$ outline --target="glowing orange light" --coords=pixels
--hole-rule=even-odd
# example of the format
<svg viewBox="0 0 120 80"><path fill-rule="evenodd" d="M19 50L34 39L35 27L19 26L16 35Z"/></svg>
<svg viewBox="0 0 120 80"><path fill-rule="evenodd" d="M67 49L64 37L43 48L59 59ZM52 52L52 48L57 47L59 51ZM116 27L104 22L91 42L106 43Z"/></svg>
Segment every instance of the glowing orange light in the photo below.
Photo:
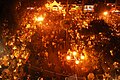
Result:
<svg viewBox="0 0 120 80"><path fill-rule="evenodd" d="M78 64L79 64L79 60L76 60L75 63Z"/></svg>
<svg viewBox="0 0 120 80"><path fill-rule="evenodd" d="M72 58L69 56L67 56L66 59L69 60Z"/></svg>
<svg viewBox="0 0 120 80"><path fill-rule="evenodd" d="M13 50L17 49L16 45L15 47L14 45Z"/></svg>
<svg viewBox="0 0 120 80"><path fill-rule="evenodd" d="M36 18L36 21L43 21L45 19L41 16L40 16Z"/></svg>
<svg viewBox="0 0 120 80"><path fill-rule="evenodd" d="M106 15L104 16L108 15L108 13L106 10L104 13L103 11L103 15Z"/></svg>
<svg viewBox="0 0 120 80"><path fill-rule="evenodd" d="M85 59L85 56L83 55L81 55L81 59Z"/></svg>
<svg viewBox="0 0 120 80"><path fill-rule="evenodd" d="M74 57L77 53L76 51L73 51L73 52Z"/></svg>

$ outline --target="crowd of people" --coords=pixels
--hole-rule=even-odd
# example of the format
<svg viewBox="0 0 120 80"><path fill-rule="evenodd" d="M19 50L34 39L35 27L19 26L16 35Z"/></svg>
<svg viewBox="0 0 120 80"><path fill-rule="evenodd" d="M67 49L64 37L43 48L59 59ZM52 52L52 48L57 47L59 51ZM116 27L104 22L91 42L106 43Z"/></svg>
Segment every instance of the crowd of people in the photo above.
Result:
<svg viewBox="0 0 120 80"><path fill-rule="evenodd" d="M88 73L92 71L96 74L102 73L104 75L105 71L110 73L113 67L112 64L116 59L115 60L113 55L116 55L119 51L119 47L118 43L120 43L119 40L120 40L118 36L114 36L115 31L102 20L95 20L93 19L95 18L90 16L90 21L86 22L86 17L83 19L78 16L82 14L77 15L78 13L71 14L67 13L66 12L67 18L61 13L54 11L50 12L45 9L39 8L38 8L34 10L26 10L24 14L18 22L18 27L14 33L5 32L5 30L3 30L2 38L4 38L5 45L10 51L8 55L3 58L0 59L3 63L1 63L1 74L3 79L7 79L8 78L12 80L15 79L21 79L26 78L24 79L30 78L36 80L39 76L42 77L48 76L58 78L57 80L61 78L61 77L65 77L69 75L73 75L74 72L76 72L78 76L84 76L88 75ZM69 50L74 51L78 51L79 54L84 54L86 58L83 62L82 60L81 63L77 65L75 65L76 68L74 69L74 63L73 61L69 62L66 60L67 52ZM41 16L44 18L40 21L37 18ZM88 21L89 16L88 14L87 19ZM85 14L82 15L85 16ZM116 42L116 44L113 43Z"/></svg>

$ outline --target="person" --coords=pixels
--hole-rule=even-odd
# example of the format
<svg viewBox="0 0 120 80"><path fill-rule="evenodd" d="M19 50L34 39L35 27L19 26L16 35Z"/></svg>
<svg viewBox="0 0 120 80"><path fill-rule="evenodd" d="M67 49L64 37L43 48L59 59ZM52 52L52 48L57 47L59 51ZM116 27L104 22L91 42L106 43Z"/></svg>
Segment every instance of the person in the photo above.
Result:
<svg viewBox="0 0 120 80"><path fill-rule="evenodd" d="M109 73L105 72L105 75L104 73L103 77L105 80L110 80L110 76L111 77Z"/></svg>
<svg viewBox="0 0 120 80"><path fill-rule="evenodd" d="M93 73L89 73L87 77L88 79L89 80L94 80L95 77Z"/></svg>

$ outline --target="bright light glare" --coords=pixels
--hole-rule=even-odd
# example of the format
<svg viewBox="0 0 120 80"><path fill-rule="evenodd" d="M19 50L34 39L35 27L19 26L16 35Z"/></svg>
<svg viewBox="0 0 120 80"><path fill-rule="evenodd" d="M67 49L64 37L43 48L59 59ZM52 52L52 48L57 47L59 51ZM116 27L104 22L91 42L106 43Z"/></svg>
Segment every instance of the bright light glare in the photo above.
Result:
<svg viewBox="0 0 120 80"><path fill-rule="evenodd" d="M45 19L41 16L40 16L36 18L36 21L43 21Z"/></svg>
<svg viewBox="0 0 120 80"><path fill-rule="evenodd" d="M77 60L74 62L77 64L79 64L79 61Z"/></svg>
<svg viewBox="0 0 120 80"><path fill-rule="evenodd" d="M108 15L108 12L107 11L102 13L104 14L102 15L106 15L104 16Z"/></svg>
<svg viewBox="0 0 120 80"><path fill-rule="evenodd" d="M72 58L69 56L67 56L66 59L69 60Z"/></svg>
<svg viewBox="0 0 120 80"><path fill-rule="evenodd" d="M85 56L83 55L81 55L81 59L85 59Z"/></svg>
<svg viewBox="0 0 120 80"><path fill-rule="evenodd" d="M76 51L73 51L73 52L74 57L77 53Z"/></svg>

